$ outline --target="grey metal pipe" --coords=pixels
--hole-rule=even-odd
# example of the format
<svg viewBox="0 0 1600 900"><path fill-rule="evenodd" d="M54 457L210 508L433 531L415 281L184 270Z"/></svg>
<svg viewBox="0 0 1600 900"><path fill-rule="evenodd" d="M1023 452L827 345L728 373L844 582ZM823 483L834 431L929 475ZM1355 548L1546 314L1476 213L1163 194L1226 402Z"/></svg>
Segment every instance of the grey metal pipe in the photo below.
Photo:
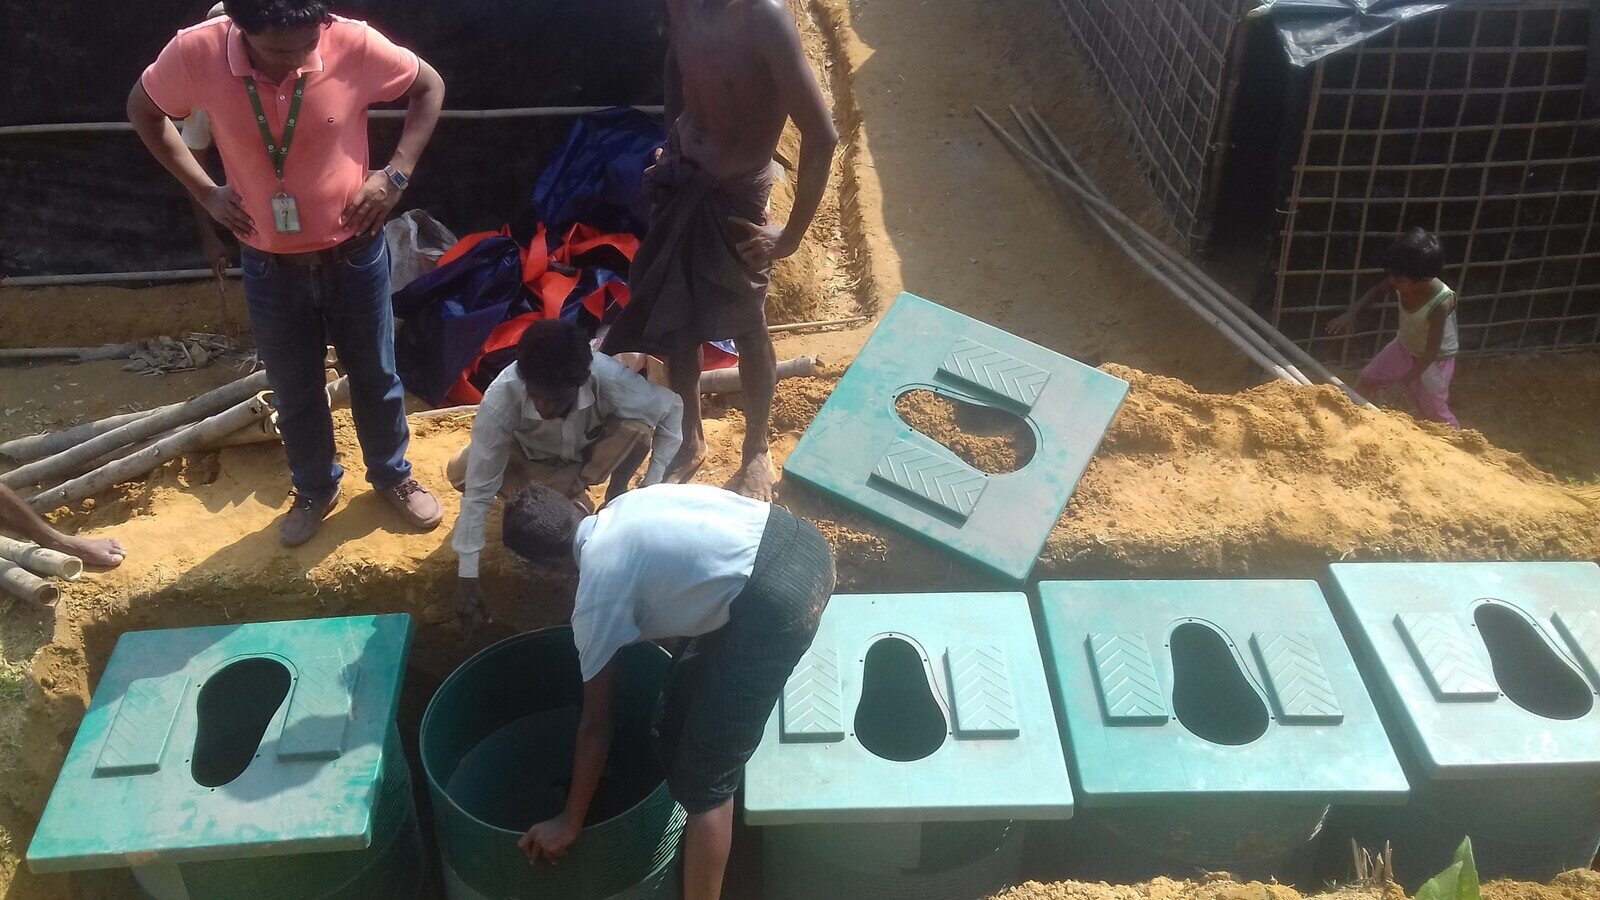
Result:
<svg viewBox="0 0 1600 900"><path fill-rule="evenodd" d="M509 108L477 110L441 110L440 119L463 120L483 120L577 116L591 114L616 107L612 106L556 106ZM132 131L131 123L124 121L111 121L0 126L0 136L11 135L95 132L123 132ZM406 113L404 109L378 109L369 111L369 119L403 119ZM639 110L648 114L661 115L665 108L661 106L634 106Z"/></svg>
<svg viewBox="0 0 1600 900"><path fill-rule="evenodd" d="M28 287L91 284L132 281L169 281L202 280L213 278L215 272L207 268L113 273L94 273L59 275L23 276L0 279L0 286ZM228 268L225 273L231 277L238 277L241 273L240 268Z"/></svg>

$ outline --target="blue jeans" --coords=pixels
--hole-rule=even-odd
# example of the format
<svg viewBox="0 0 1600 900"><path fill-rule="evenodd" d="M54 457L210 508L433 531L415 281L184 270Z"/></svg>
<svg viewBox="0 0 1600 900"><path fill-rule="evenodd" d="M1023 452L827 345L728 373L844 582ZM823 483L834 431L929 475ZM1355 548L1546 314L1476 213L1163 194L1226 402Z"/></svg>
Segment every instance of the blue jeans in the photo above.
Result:
<svg viewBox="0 0 1600 900"><path fill-rule="evenodd" d="M409 478L412 470L405 457L409 441L402 384L396 373L388 249L381 235L349 259L327 265L293 266L246 247L242 249L243 279L252 331L272 390L293 484L302 497L319 500L332 496L345 472L336 460L333 425L325 391L325 345L331 341L349 378L353 417L369 481L381 490Z"/></svg>

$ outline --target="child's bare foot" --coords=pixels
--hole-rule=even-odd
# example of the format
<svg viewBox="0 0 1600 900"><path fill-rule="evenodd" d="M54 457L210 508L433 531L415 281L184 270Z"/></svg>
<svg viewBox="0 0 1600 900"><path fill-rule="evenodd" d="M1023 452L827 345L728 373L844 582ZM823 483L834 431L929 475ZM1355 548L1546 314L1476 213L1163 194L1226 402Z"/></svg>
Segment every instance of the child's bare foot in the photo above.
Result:
<svg viewBox="0 0 1600 900"><path fill-rule="evenodd" d="M96 539L88 539L71 536L62 536L59 540L50 542L50 548L79 558L87 566L102 568L114 568L120 565L126 557L126 551L119 541L110 538Z"/></svg>
<svg viewBox="0 0 1600 900"><path fill-rule="evenodd" d="M703 436L690 437L686 436L678 452L668 467L663 479L664 483L685 484L691 482L702 466L707 456L707 449Z"/></svg>
<svg viewBox="0 0 1600 900"><path fill-rule="evenodd" d="M770 503L773 495L773 487L776 477L768 452L764 450L748 457L735 475L725 484L724 488L750 498Z"/></svg>

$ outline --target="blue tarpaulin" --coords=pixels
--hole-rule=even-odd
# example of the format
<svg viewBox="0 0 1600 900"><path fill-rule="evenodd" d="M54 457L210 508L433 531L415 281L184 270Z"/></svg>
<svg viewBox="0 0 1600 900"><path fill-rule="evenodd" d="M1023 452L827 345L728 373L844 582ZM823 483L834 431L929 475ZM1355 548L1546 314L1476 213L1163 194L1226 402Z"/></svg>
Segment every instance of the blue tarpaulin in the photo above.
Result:
<svg viewBox="0 0 1600 900"><path fill-rule="evenodd" d="M511 237L487 237L462 256L421 276L392 296L394 314L405 322L396 339L397 372L408 390L436 407L462 373L478 358L491 332L505 319L532 311L530 295L523 284L521 252Z"/></svg>
<svg viewBox="0 0 1600 900"><path fill-rule="evenodd" d="M1305 66L1333 53L1366 41L1411 18L1443 10L1458 0L1265 0L1251 15L1270 15L1291 63L1297 66Z"/></svg>
<svg viewBox="0 0 1600 900"><path fill-rule="evenodd" d="M585 116L577 121L563 146L542 170L532 197L532 213L551 235L564 235L576 223L586 224L606 233L630 233L642 236L648 225L649 206L640 193L643 171L653 162L654 152L665 144L665 128L649 116L630 107L620 107Z"/></svg>

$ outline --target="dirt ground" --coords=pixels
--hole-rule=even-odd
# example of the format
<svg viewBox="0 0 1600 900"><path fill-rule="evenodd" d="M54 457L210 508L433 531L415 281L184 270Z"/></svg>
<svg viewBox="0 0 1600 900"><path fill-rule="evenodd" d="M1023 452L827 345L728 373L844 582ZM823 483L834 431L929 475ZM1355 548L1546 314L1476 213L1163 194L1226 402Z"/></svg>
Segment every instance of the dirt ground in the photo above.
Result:
<svg viewBox="0 0 1600 900"><path fill-rule="evenodd" d="M1400 412L1357 410L1332 388L1246 387L1244 359L1123 260L1121 253L1021 167L969 112L975 102L999 114L1008 102L1037 104L1116 202L1159 233L1171 235L1132 158L1063 38L1047 2L1008 0L965 6L910 0L813 0L801 25L811 59L831 93L845 143L805 253L779 267L773 294L773 321L808 321L879 312L908 289L1091 363L1131 383L1130 396L1042 553L1038 577L1248 575L1311 577L1338 559L1600 559L1599 361L1592 355L1462 362L1455 396L1465 433L1419 424ZM98 676L118 636L126 630L377 612L410 612L420 625L413 658L418 677L439 679L479 644L568 617L573 584L512 561L492 538L483 569L495 622L468 647L460 643L449 604L456 562L447 542L459 500L443 479L444 462L466 442L471 416L414 421L413 463L446 504L446 523L430 535L403 531L366 488L347 412L336 420L348 496L311 544L289 551L277 545L274 522L287 506L287 482L278 446L243 447L173 463L151 478L56 516L64 529L118 536L131 550L124 567L71 584L53 616L0 600L0 897L69 897L65 879L37 879L16 868ZM218 328L216 288L203 284L141 291L107 288L1 293L0 346L77 345ZM220 367L177 376L137 377L100 363L0 370L0 440L191 395L231 377ZM989 587L990 581L918 542L786 484L779 501L819 523L839 556L842 590ZM778 356L819 355L821 376L782 382L774 408L775 457L782 463L871 329L866 326L779 337ZM1032 454L1012 423L909 395L901 415L980 467L1007 472ZM1137 886L1021 886L1004 896L1018 900L1298 900L1285 886L1154 883ZM698 480L718 485L734 473L744 420L731 398L707 404L710 457ZM1566 875L1550 888L1486 886L1487 900L1561 900L1594 895L1591 883ZM774 190L775 215L787 214L796 150L792 132L779 149L791 179ZM244 321L234 284L229 315Z"/></svg>
<svg viewBox="0 0 1600 900"><path fill-rule="evenodd" d="M1404 900L1406 895L1397 887L1359 889L1347 888L1324 893L1304 894L1290 886L1257 882L1241 883L1223 879L1199 882L1158 879L1135 885L1110 885L1103 883L1061 882L1051 884L1025 883L996 895L991 900ZM1600 895L1600 873L1586 870L1574 870L1558 876L1546 885L1506 880L1491 881L1481 887L1483 900L1589 900Z"/></svg>

